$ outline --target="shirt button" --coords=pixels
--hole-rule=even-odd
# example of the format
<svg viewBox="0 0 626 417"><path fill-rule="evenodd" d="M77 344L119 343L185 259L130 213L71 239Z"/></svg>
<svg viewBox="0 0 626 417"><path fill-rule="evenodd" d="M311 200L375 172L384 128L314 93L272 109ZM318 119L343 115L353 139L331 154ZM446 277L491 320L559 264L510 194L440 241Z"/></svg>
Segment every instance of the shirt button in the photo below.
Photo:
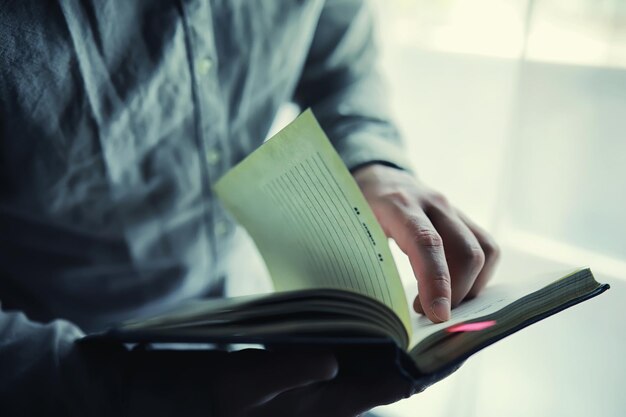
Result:
<svg viewBox="0 0 626 417"><path fill-rule="evenodd" d="M220 160L220 152L215 149L209 149L206 154L206 159L209 165L216 165Z"/></svg>
<svg viewBox="0 0 626 417"><path fill-rule="evenodd" d="M215 234L219 237L224 237L226 234L228 230L228 226L226 222L224 221L217 221L215 225Z"/></svg>
<svg viewBox="0 0 626 417"><path fill-rule="evenodd" d="M196 71L201 75L207 75L211 69L213 64L212 60L207 57L203 57L205 58L199 58L196 62Z"/></svg>

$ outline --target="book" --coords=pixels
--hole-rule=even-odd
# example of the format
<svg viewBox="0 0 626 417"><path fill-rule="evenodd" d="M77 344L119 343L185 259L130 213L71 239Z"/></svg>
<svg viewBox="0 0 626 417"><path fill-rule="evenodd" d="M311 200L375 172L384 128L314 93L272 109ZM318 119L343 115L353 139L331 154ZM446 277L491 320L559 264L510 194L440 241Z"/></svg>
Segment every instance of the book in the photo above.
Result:
<svg viewBox="0 0 626 417"><path fill-rule="evenodd" d="M411 317L406 296L385 235L356 183L309 109L223 176L214 186L214 190L224 206L252 237L267 266L276 292L269 294L192 302L174 311L151 318L127 322L88 339L110 339L128 343L211 343L280 345L334 348L361 346L391 346L395 353L393 361L400 371L414 380L435 380L455 369L470 356L491 344L533 323L604 292L610 286L597 282L588 268L576 270L550 283L541 283L532 287L488 286L480 296L463 303L452 311L452 320L436 324L423 317Z"/></svg>

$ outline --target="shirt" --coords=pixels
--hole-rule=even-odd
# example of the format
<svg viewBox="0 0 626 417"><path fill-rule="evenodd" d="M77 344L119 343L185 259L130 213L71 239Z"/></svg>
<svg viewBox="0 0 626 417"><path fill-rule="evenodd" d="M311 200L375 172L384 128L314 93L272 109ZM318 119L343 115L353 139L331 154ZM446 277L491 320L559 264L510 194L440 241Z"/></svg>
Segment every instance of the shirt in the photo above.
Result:
<svg viewBox="0 0 626 417"><path fill-rule="evenodd" d="M86 330L100 329L109 323L167 309L187 299L220 294L233 223L213 195L210 184L262 143L281 104L293 101L312 110L350 170L375 161L406 168L398 134L386 114L384 88L376 71L371 13L361 0L277 0L271 1L201 0L69 0L47 1L23 0L5 3L0 10L0 298L3 309L24 311L30 320L43 321L65 318ZM7 346L13 349L43 331L22 317L0 312L0 367L12 374ZM73 325L52 323L40 345L41 349L58 349L81 334ZM54 378L54 367L46 370L46 378Z"/></svg>

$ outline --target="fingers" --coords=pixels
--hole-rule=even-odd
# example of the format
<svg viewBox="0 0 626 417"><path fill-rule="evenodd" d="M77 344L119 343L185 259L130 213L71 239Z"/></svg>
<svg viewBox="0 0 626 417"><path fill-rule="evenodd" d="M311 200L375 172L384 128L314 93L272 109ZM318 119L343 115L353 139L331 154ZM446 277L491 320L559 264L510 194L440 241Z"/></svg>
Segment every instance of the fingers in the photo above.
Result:
<svg viewBox="0 0 626 417"><path fill-rule="evenodd" d="M428 216L443 239L446 259L449 268L452 284L452 293L451 300L453 308L460 304L474 286L477 279L485 263L485 255L477 238L470 228L461 219L454 210L445 205L440 203L440 205L432 205L426 208Z"/></svg>
<svg viewBox="0 0 626 417"><path fill-rule="evenodd" d="M484 287L493 274L499 251L488 234L448 204L444 197L426 187L406 172L377 164L373 164L359 169L353 174L386 234L395 240L399 247L407 254L418 282L419 293L414 304L415 311L426 314L434 323L450 319L450 308L458 305L463 299L476 296Z"/></svg>
<svg viewBox="0 0 626 417"><path fill-rule="evenodd" d="M203 415L211 408L212 415L234 417L248 416L252 410L284 392L333 379L338 371L338 363L332 354L323 352L273 352L257 349L248 349L230 353L223 351L146 351L128 352L130 356L127 360L132 366L131 394L128 406L128 410L156 410L168 415L176 413L168 408L174 406L185 415Z"/></svg>
<svg viewBox="0 0 626 417"><path fill-rule="evenodd" d="M451 283L450 274L446 260L443 240L426 214L420 209L416 209L411 205L404 205L388 204L382 210L386 211L382 217L386 223L385 228L394 239L402 251L406 253L418 282L419 302L418 311L423 311L431 321L436 322L446 321L450 318L451 300Z"/></svg>
<svg viewBox="0 0 626 417"><path fill-rule="evenodd" d="M338 366L333 354L318 352L272 352L256 349L249 349L231 353L224 365L228 371L227 379L220 389L226 395L230 393L237 393L237 398L232 400L251 405L260 404L285 391L334 378L337 373Z"/></svg>
<svg viewBox="0 0 626 417"><path fill-rule="evenodd" d="M425 314L432 322L441 322L450 319L450 309L460 304L464 299L475 297L485 286L493 274L498 257L499 251L493 239L483 230L464 215L454 209L442 198L432 197L421 202L407 202L406 198L402 203L392 202L378 207L382 224L389 235L408 256L418 282L418 296L414 303L414 308L418 313Z"/></svg>
<svg viewBox="0 0 626 417"><path fill-rule="evenodd" d="M142 380L134 384L134 391L128 410L135 412L148 409L165 414L176 414L172 406L186 415L200 415L210 410L211 415L235 417L271 417L284 415L338 417L354 416L376 406L391 403L411 395L414 391L413 383L399 373L395 367L387 367L387 361L376 366L376 361L367 363L373 368L364 375L348 372L337 375L338 365L334 355L318 352L271 352L253 349L236 352L176 351L151 351L134 354L132 359L141 360Z"/></svg>
<svg viewBox="0 0 626 417"><path fill-rule="evenodd" d="M251 417L271 417L288 414L303 417L323 416L328 417L345 417L356 416L377 406L392 403L409 396L413 393L413 386L409 381L394 371L368 378L360 377L340 377L328 382L316 384L284 393L255 410Z"/></svg>
<svg viewBox="0 0 626 417"><path fill-rule="evenodd" d="M472 298L476 297L492 277L495 271L495 268L500 256L500 250L494 239L490 235L461 212L457 210L457 214L468 227L474 235L479 243L484 254L484 264L473 285L467 295L467 298Z"/></svg>

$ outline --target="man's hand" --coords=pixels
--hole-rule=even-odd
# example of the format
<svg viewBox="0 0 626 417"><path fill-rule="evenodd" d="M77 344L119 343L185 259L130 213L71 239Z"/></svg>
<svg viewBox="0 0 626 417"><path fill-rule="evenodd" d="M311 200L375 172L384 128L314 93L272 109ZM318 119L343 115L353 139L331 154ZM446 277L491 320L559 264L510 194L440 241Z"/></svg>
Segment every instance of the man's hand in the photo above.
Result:
<svg viewBox="0 0 626 417"><path fill-rule="evenodd" d="M270 417L291 415L305 417L352 417L379 405L391 403L408 396L422 388L409 381L386 361L378 364L369 357L367 371L357 375L350 367L358 366L363 369L363 362L358 362L364 354L359 351L354 353L356 364L339 363L334 354L318 352L272 351L249 349L230 353L222 351L144 351L126 352L129 366L125 383L131 384L124 390L128 397L121 402L126 404L123 415L142 415L161 416L171 415L229 417Z"/></svg>
<svg viewBox="0 0 626 417"><path fill-rule="evenodd" d="M259 417L272 415L266 409L281 409L275 403L275 397L325 381L334 379L338 371L337 362L332 354L286 352L276 353L255 349L249 349L236 352L191 350L175 351L162 350L126 352L123 356L126 367L127 399L121 402L126 404L123 415L144 415L162 416L171 415L231 417L255 416ZM284 409L284 415L289 415L288 409Z"/></svg>
<svg viewBox="0 0 626 417"><path fill-rule="evenodd" d="M486 232L449 204L445 197L421 184L410 173L394 168L378 164L373 164L357 169L353 174L387 236L394 239L402 251L407 254L418 283L418 296L414 302L414 309L434 322L441 322L450 319L450 309L465 299L475 297L484 287L493 273L499 254L499 249L493 240Z"/></svg>

